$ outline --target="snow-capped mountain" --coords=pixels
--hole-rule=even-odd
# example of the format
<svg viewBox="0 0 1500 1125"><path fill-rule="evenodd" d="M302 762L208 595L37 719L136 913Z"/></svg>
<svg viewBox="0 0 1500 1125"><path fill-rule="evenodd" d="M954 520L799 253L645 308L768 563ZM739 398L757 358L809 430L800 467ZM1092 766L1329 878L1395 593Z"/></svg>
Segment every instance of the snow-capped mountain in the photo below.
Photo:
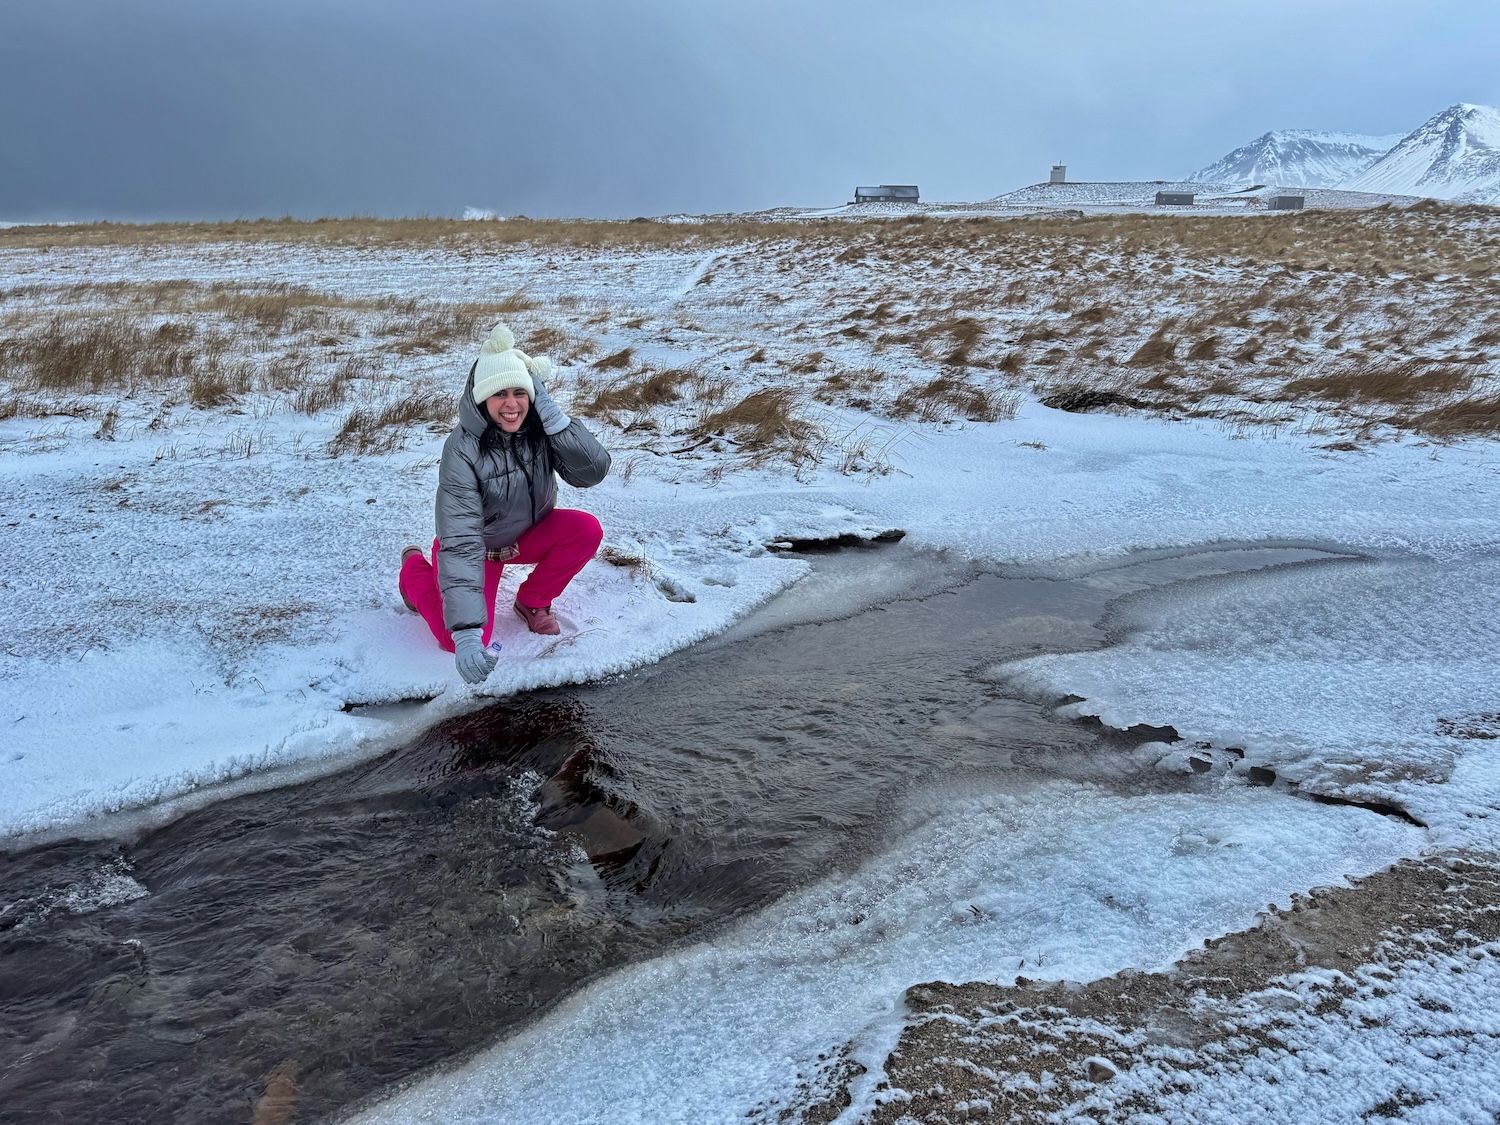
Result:
<svg viewBox="0 0 1500 1125"><path fill-rule="evenodd" d="M1332 187L1365 170L1402 139L1402 135L1378 136L1311 130L1279 130L1266 133L1186 178L1193 181L1208 183L1258 184L1291 187Z"/></svg>
<svg viewBox="0 0 1500 1125"><path fill-rule="evenodd" d="M1404 138L1380 159L1337 186L1348 190L1383 193L1417 195L1467 202L1500 203L1500 110L1486 106L1459 103L1439 113Z"/></svg>

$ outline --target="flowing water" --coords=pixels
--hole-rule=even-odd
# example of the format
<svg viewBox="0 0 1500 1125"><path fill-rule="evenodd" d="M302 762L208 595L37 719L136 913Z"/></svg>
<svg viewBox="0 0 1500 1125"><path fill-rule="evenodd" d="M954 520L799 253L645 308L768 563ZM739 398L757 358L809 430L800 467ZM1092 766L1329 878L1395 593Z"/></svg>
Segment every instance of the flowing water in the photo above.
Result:
<svg viewBox="0 0 1500 1125"><path fill-rule="evenodd" d="M853 865L879 845L893 804L927 782L985 775L1086 777L1130 791L1189 783L1132 766L1121 748L1162 732L1122 736L1058 720L1047 706L1010 697L984 674L998 659L1104 644L1096 624L1111 597L1146 585L1206 573L1304 561L1317 551L1242 550L1163 559L1071 581L973 576L961 564L904 553L901 574L924 576L926 591L830 622L817 577L716 642L605 683L512 698L437 726L389 756L304 784L236 797L113 841L57 841L0 857L0 1120L20 1122L299 1122L323 1119L400 1079L493 1041L592 976L718 927L798 886ZM872 563L854 554L823 574L853 573L867 600L882 588L857 576Z"/></svg>

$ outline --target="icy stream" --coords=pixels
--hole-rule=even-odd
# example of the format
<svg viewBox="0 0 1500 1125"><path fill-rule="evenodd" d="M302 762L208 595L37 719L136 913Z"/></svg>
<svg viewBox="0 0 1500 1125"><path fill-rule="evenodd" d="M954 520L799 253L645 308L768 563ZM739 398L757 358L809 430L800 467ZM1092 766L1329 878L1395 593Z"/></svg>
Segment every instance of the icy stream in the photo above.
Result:
<svg viewBox="0 0 1500 1125"><path fill-rule="evenodd" d="M775 1091L818 1082L817 1045L872 1033L892 1002L897 960L965 977L1007 959L1095 971L1172 955L1187 933L1226 924L1287 890L1380 866L1411 846L1417 830L1387 818L1224 783L1231 761L1201 773L1156 770L1158 730L1113 736L1012 695L986 673L1002 658L1094 648L1105 642L1095 624L1117 594L1196 576L1272 566L1345 566L1311 550L1232 550L1155 559L1068 581L977 576L963 563L891 548L826 557L815 575L718 640L611 682L521 696L440 725L394 754L309 783L234 798L118 841L64 841L0 858L0 1102L14 1121L248 1121L281 1105L303 1122L333 1115L422 1070L461 1059L517 1028L521 1035L376 1113L381 1119L594 1120L590 1106L614 1106L612 1120L725 1120L775 1109ZM1160 880L1158 852L1179 865L1153 899L1130 883L1133 868ZM1269 801L1300 851L1263 827ZM733 1065L694 1064L700 1051L728 1051Z"/></svg>

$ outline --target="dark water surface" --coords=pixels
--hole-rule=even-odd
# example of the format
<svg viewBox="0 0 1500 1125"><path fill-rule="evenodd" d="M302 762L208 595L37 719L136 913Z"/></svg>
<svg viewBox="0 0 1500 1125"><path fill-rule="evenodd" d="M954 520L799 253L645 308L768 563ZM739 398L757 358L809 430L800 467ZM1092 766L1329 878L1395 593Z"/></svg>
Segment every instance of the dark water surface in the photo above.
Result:
<svg viewBox="0 0 1500 1125"><path fill-rule="evenodd" d="M1048 581L981 576L951 591L883 606L834 623L797 625L674 657L653 668L599 685L529 694L441 724L389 756L310 783L229 799L124 841L63 841L0 857L0 1122L304 1122L325 1118L396 1080L492 1041L597 972L645 957L841 868L883 845L884 810L923 782L1009 772L1126 779L1117 740L1056 718L1047 707L1007 697L983 672L1005 657L1102 644L1093 624L1127 580ZM1291 559L1244 551L1246 566Z"/></svg>

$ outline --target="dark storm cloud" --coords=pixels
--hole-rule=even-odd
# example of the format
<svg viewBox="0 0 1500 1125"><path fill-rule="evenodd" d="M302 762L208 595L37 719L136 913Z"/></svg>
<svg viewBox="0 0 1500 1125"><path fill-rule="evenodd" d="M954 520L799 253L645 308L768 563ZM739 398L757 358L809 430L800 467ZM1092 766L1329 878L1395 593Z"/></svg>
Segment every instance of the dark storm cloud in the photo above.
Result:
<svg viewBox="0 0 1500 1125"><path fill-rule="evenodd" d="M0 218L130 218L345 214L455 214L472 205L507 213L623 215L841 202L856 182L919 182L928 198L979 199L1040 178L1053 160L1065 160L1078 178L1148 178L1183 174L1271 127L1312 127L1381 133L1406 130L1453 101L1500 101L1487 49L1500 31L1500 11L1489 4L1263 0L1251 5L1083 0L1019 2L832 0L814 4L756 0L549 3L434 0L428 3L250 0L234 5L188 0L10 0L0 11Z"/></svg>

